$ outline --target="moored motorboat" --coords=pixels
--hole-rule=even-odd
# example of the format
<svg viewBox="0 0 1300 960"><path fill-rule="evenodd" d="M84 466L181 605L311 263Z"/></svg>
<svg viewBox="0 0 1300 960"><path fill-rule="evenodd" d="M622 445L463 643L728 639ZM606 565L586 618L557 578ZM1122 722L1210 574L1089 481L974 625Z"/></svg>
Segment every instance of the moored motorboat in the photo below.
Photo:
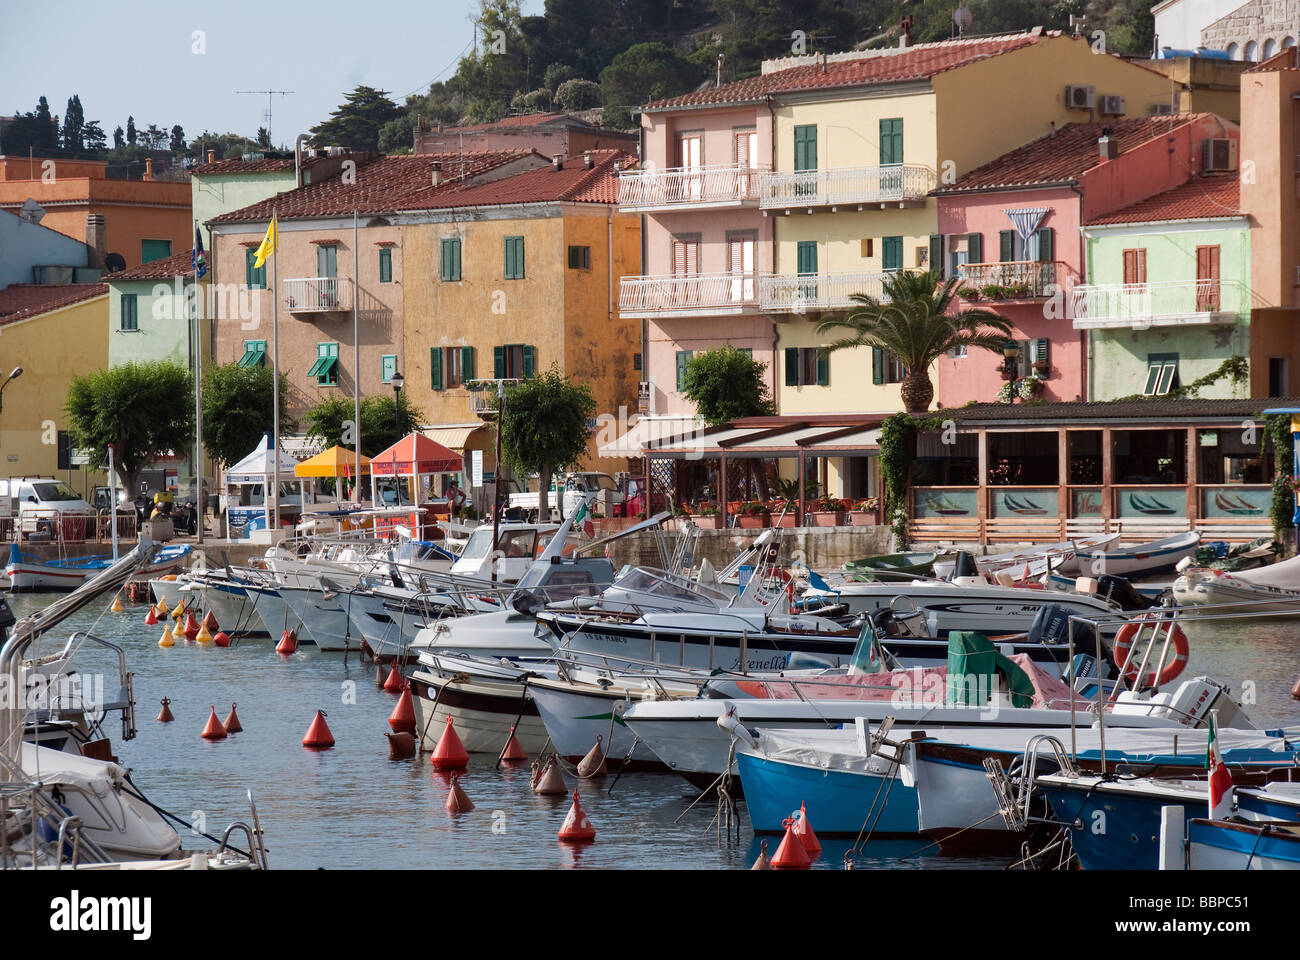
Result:
<svg viewBox="0 0 1300 960"><path fill-rule="evenodd" d="M25 553L14 542L11 546L5 573L11 583L9 589L15 592L46 590L73 590L116 562L111 556L103 555L63 558L47 560ZM155 557L135 575L139 578L155 577L176 569L192 548L187 544L178 544L159 549Z"/></svg>

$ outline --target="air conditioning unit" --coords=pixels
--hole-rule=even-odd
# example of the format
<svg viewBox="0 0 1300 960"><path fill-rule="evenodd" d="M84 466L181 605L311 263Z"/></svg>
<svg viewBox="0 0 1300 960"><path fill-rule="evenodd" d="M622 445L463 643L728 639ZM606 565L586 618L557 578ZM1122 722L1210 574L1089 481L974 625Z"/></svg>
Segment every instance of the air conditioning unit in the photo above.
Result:
<svg viewBox="0 0 1300 960"><path fill-rule="evenodd" d="M1118 95L1103 95L1100 112L1102 115L1113 116L1122 116L1126 111L1126 102L1125 97Z"/></svg>
<svg viewBox="0 0 1300 960"><path fill-rule="evenodd" d="M1164 116L1173 115L1174 111L1172 104L1162 103L1155 103L1150 106L1149 115L1154 116Z"/></svg>
<svg viewBox="0 0 1300 960"><path fill-rule="evenodd" d="M1238 144L1236 140L1228 138L1212 138L1204 141L1203 150L1203 172L1228 172L1235 171L1237 167L1237 154Z"/></svg>
<svg viewBox="0 0 1300 960"><path fill-rule="evenodd" d="M1095 87L1082 85L1067 85L1065 89L1065 101L1067 109L1092 109L1095 104Z"/></svg>

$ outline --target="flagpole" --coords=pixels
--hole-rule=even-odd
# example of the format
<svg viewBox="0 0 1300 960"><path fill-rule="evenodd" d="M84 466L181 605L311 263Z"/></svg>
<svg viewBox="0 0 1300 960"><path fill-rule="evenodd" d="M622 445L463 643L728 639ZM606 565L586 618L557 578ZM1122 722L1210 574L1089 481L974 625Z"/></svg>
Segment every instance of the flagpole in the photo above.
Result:
<svg viewBox="0 0 1300 960"><path fill-rule="evenodd" d="M203 545L204 539L203 480L201 402L201 367L203 301L200 297L197 257L198 253L196 247L192 260L195 312L195 415L196 427L195 450L195 508L197 516L197 543ZM200 236L197 220L194 221L195 240L199 242Z"/></svg>
<svg viewBox="0 0 1300 960"><path fill-rule="evenodd" d="M358 211L354 209L354 234L353 238L354 260L353 287L354 353L354 438L355 464L359 478L359 470L361 454L360 384L361 372L360 362L358 290L359 272L358 227ZM353 501L359 504L359 483L353 487Z"/></svg>
<svg viewBox="0 0 1300 960"><path fill-rule="evenodd" d="M280 523L279 467L280 435L278 345L278 234L277 211L273 205L273 216L270 227L274 232L270 252L273 268L273 439L272 457L273 463L273 531L279 531ZM269 542L274 543L274 532L272 532Z"/></svg>

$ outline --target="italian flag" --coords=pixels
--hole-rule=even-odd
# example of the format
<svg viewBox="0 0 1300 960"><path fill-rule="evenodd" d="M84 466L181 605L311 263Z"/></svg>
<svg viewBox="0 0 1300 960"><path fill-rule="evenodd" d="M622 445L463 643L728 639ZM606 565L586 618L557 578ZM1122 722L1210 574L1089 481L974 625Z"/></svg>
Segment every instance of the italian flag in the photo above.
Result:
<svg viewBox="0 0 1300 960"><path fill-rule="evenodd" d="M1212 718L1209 727L1209 737L1207 758L1209 795L1208 804L1210 819L1224 819L1231 815L1233 779L1219 751L1214 724Z"/></svg>

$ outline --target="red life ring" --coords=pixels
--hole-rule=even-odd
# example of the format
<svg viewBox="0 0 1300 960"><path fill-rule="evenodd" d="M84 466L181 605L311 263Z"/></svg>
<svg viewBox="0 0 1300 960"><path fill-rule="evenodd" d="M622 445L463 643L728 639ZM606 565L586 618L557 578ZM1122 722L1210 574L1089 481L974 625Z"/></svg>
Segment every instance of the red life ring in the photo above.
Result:
<svg viewBox="0 0 1300 960"><path fill-rule="evenodd" d="M1153 627L1152 643L1162 642L1159 626L1170 623L1168 619L1157 616L1146 615L1123 625L1117 633L1114 645L1114 658L1126 678L1134 684L1138 684L1141 664L1138 658L1130 658L1130 654L1142 629L1149 624ZM1182 673L1188 660L1189 646L1187 638L1180 625L1175 622L1169 629L1169 640L1174 646L1174 657L1168 661L1158 675L1154 674L1156 663L1148 663L1148 671L1139 679L1144 686L1155 687L1170 682Z"/></svg>

